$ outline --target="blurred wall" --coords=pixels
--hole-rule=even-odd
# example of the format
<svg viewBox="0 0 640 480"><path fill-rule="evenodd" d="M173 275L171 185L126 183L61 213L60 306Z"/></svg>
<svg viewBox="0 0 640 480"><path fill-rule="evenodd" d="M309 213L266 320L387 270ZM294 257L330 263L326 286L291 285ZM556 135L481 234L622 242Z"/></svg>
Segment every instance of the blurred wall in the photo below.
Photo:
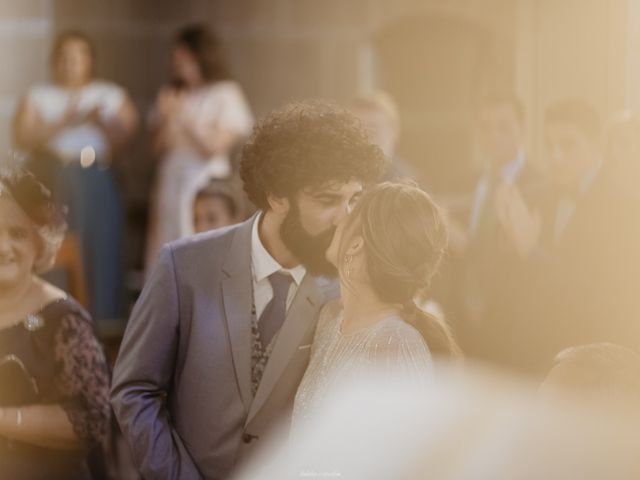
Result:
<svg viewBox="0 0 640 480"><path fill-rule="evenodd" d="M0 143L8 144L8 122L18 97L31 83L47 79L48 51L53 33L68 27L84 29L96 39L98 54L98 72L127 86L139 107L146 110L164 77L170 36L177 26L193 20L211 23L227 41L236 75L245 88L258 116L289 99L320 96L344 100L359 92L389 83L389 73L380 72L380 37L412 23L414 31L421 20L428 43L415 45L403 55L416 66L416 74L405 80L407 84L422 82L427 95L431 87L443 92L443 78L452 70L475 73L469 65L478 60L468 53L468 46L453 45L454 29L489 33L485 38L491 62L507 84L512 83L531 107L532 126L539 122L541 109L550 101L568 94L588 96L604 113L628 104L640 104L640 1L634 0L398 0L391 2L384 0L199 0L178 1L160 0L0 0L0 55L6 68L0 78ZM449 87L460 95L457 105L430 105L431 116L410 111L416 105L402 104L406 130L410 132L421 124L428 129L443 128L444 123L458 129L465 121L454 112L470 100L468 87L457 84Z"/></svg>
<svg viewBox="0 0 640 480"><path fill-rule="evenodd" d="M392 2L384 0L192 0L188 1L150 0L26 0L20 3L2 0L2 48L8 55L8 64L15 68L12 77L3 79L3 112L0 137L6 144L8 137L8 122L19 95L31 84L47 79L47 58L52 35L67 28L81 28L95 39L97 54L97 74L124 84L143 113L147 111L160 84L165 80L171 32L188 21L209 22L226 40L235 74L245 90L258 117L287 100L320 97L346 101L356 94L378 87L389 89L399 102L403 125L400 155L415 163L441 186L453 184L468 165L470 104L487 71L499 72L500 81L512 85L515 77L516 3L511 0L399 0ZM121 176L129 199L142 205L148 194L151 164L145 154L142 137L133 159L121 163L127 174ZM20 31L21 39L11 35L14 30Z"/></svg>
<svg viewBox="0 0 640 480"><path fill-rule="evenodd" d="M605 115L626 105L640 107L640 0L184 0L0 0L0 53L4 67L0 80L0 145L8 147L10 119L18 98L30 84L48 79L48 52L53 34L67 28L80 28L96 39L98 74L125 85L144 117L166 75L170 38L176 28L193 20L211 24L227 43L235 76L244 87L257 117L288 100L319 96L345 102L354 95L382 87L389 90L399 102L403 133L398 153L422 170L434 190L462 192L470 187L472 147L470 129L474 99L485 88L514 88L523 98L527 108L530 150L540 163L545 158L541 130L542 111L550 102L569 95L586 97ZM140 252L153 163L146 153L144 135L120 162L120 179L129 206L130 224L139 230L132 249Z"/></svg>
<svg viewBox="0 0 640 480"><path fill-rule="evenodd" d="M626 39L626 86L625 90L627 107L640 111L640 25L638 25L640 17L640 1L636 0L630 0L628 6L628 11L626 19L626 28L624 31Z"/></svg>
<svg viewBox="0 0 640 480"><path fill-rule="evenodd" d="M640 85L637 81L640 70L638 59L640 52L640 2L633 0L519 0L518 13L517 83L519 92L525 101L528 111L530 149L535 160L544 168L544 154L542 128L544 110L552 102L568 97L581 97L591 103L600 113L604 120L612 113L634 104L640 93Z"/></svg>
<svg viewBox="0 0 640 480"><path fill-rule="evenodd" d="M36 79L44 78L47 70L47 53L50 42L50 37L53 26L53 0L0 0L0 57L2 68L0 75L0 149L5 150L10 146L10 121L19 95L28 83Z"/></svg>

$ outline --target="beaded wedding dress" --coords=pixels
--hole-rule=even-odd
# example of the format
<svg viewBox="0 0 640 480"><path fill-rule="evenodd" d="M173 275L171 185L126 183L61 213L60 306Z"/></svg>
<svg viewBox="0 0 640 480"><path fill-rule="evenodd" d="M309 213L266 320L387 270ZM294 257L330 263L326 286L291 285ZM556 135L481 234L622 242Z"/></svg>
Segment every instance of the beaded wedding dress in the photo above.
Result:
<svg viewBox="0 0 640 480"><path fill-rule="evenodd" d="M340 301L334 301L327 304L320 313L316 332L311 349L310 362L297 391L294 403L292 425L294 430L310 416L326 398L330 396L342 385L352 386L365 376L374 375L383 382L386 378L393 382L401 377L405 380L419 384L425 384L433 376L433 365L431 355L421 334L413 327L396 315L390 316L365 329L346 334L341 333L342 309Z"/></svg>

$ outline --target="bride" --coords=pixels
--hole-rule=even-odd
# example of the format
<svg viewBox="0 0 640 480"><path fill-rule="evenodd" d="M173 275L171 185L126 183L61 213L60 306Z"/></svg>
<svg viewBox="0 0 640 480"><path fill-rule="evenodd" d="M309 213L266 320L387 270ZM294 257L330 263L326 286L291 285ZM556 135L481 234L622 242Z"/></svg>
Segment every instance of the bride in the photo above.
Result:
<svg viewBox="0 0 640 480"><path fill-rule="evenodd" d="M424 312L416 303L416 298L425 292L437 270L447 243L447 230L442 212L430 197L417 187L396 183L382 183L366 193L351 213L338 227L326 258L338 269L342 298L326 305L320 315L311 353L310 363L296 394L293 413L294 428L311 414L319 402L332 393L338 379L354 384L360 375L380 370L393 376L404 375L411 381L423 382L432 376L433 355L459 356L460 352L449 328L444 322Z"/></svg>

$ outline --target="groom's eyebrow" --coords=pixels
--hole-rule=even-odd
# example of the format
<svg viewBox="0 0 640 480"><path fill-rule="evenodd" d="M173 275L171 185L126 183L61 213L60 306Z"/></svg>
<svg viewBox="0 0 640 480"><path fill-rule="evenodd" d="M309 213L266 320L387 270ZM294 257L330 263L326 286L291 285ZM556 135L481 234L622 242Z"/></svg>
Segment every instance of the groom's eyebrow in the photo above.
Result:
<svg viewBox="0 0 640 480"><path fill-rule="evenodd" d="M327 185L321 186L315 188L309 187L303 190L303 191L312 198L322 201L340 201L344 198L345 192L344 193L340 185L336 185L331 184ZM351 199L356 200L363 194L363 190L361 189L352 193Z"/></svg>
<svg viewBox="0 0 640 480"><path fill-rule="evenodd" d="M315 192L311 194L314 198L321 200L338 200L342 198L342 195L338 193L324 192Z"/></svg>

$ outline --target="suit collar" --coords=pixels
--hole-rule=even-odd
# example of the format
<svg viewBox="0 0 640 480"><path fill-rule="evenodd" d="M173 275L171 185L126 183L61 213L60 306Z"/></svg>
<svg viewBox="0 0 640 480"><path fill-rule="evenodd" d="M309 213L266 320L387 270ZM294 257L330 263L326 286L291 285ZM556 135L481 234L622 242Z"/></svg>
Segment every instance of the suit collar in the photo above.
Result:
<svg viewBox="0 0 640 480"><path fill-rule="evenodd" d="M222 270L228 276L232 276L236 274L246 272L250 265L251 239L251 233L253 222L256 220L258 213L239 225L235 230L227 256L222 266Z"/></svg>
<svg viewBox="0 0 640 480"><path fill-rule="evenodd" d="M263 406L276 386L282 374L297 351L304 336L315 323L318 313L324 302L325 298L317 285L314 277L306 275L296 293L277 338L254 399L245 425L252 421Z"/></svg>
<svg viewBox="0 0 640 480"><path fill-rule="evenodd" d="M252 401L251 382L251 326L252 284L250 260L251 240L251 228L256 217L256 215L236 228L222 269L226 276L222 281L224 311L228 330L235 373L240 395L246 410L248 411Z"/></svg>
<svg viewBox="0 0 640 480"><path fill-rule="evenodd" d="M222 269L227 277L222 282L225 317L228 329L236 378L242 400L248 415L246 424L253 420L269 397L308 330L314 326L319 311L326 298L318 286L318 280L310 275L305 275L289 308L254 398L251 394L251 351L252 347L251 324L251 308L253 300L251 265L251 239L252 227L258 216L257 214L236 228Z"/></svg>

